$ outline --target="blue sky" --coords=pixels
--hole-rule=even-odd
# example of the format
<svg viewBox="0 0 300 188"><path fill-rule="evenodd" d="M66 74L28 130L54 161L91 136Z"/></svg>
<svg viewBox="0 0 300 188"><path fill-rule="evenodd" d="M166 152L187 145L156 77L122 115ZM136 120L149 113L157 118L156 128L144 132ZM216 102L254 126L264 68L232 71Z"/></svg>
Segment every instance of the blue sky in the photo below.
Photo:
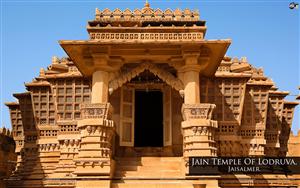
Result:
<svg viewBox="0 0 300 188"><path fill-rule="evenodd" d="M0 124L10 127L8 109L2 103L16 100L12 97L12 93L25 91L24 82L29 82L38 74L41 67L46 68L51 62L51 56L65 56L64 52L57 42L62 39L89 39L85 28L88 20L93 20L96 6L100 9L108 8L112 9L117 8L126 9L142 8L145 1L137 0L120 0L100 1L88 0L84 1L74 0L38 0L17 0L1 1L1 64L0 68L1 78L0 98L1 105ZM207 21L207 28L206 39L232 39L232 43L227 53L228 56L239 57L246 56L251 64L257 67L263 67L266 75L273 79L279 89L290 91L292 95L286 98L293 101L299 92L297 88L300 84L299 69L299 9L289 10L289 1L273 1L269 0L261 1L236 1L232 0L224 1L220 0L192 1L187 0L175 1L167 1L149 0L151 7L164 9L169 8L185 8L196 9L200 10L200 18ZM294 131L299 129L300 116L299 107L296 108L293 126Z"/></svg>

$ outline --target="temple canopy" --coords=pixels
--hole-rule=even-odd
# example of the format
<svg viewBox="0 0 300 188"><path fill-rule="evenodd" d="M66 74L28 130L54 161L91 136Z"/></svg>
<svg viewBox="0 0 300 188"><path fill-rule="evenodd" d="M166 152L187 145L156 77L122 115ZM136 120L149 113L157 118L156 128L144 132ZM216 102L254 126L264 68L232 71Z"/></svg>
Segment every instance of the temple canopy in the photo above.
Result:
<svg viewBox="0 0 300 188"><path fill-rule="evenodd" d="M213 76L225 54L232 40L208 40L204 39L206 30L205 21L200 20L198 11L192 11L188 9L183 10L177 9L173 11L169 9L163 11L159 9L153 10L147 1L143 9L136 9L132 11L128 9L123 10L117 9L113 11L106 9L102 11L96 9L95 19L88 22L87 30L90 36L89 40L61 40L60 44L84 76L91 76L95 70L99 70L114 71L119 69L123 64L148 62L155 63L171 63L175 66L185 61L186 56L194 55L198 56L198 63L201 74L205 76ZM103 58L107 62L103 65Z"/></svg>

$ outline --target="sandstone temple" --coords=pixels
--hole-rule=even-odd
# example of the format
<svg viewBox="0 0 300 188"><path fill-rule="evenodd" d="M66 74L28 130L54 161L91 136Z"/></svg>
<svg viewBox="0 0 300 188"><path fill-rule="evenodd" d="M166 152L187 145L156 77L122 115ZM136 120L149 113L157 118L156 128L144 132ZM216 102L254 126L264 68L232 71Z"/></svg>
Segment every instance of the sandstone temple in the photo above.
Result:
<svg viewBox="0 0 300 188"><path fill-rule="evenodd" d="M246 187L291 187L296 185L295 177L283 175L235 175L191 176L186 164L189 156L289 156L288 145L294 109L298 102L284 100L289 92L278 90L272 80L265 76L262 69L256 68L249 63L245 57L238 59L225 56L227 50L231 43L229 39L211 40L205 39L206 21L200 20L198 11L186 9L167 10L153 9L147 2L143 9L128 10L96 10L94 20L88 21L87 30L90 38L86 40L62 40L58 42L68 56L63 58L53 57L50 65L45 69L41 69L39 75L30 82L25 84L26 92L12 94L18 101L6 103L10 110L13 138L15 142L15 152L17 156L16 167L10 177L5 178L5 183L8 188L18 187L27 188L39 187L94 188L132 188L137 187L154 188L191 188Z"/></svg>

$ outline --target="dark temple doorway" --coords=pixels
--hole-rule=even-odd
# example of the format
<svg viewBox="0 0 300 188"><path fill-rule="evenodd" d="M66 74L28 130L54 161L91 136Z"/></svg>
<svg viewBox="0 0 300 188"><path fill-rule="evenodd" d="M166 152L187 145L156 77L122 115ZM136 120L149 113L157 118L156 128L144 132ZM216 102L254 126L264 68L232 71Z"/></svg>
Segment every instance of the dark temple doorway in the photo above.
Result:
<svg viewBox="0 0 300 188"><path fill-rule="evenodd" d="M135 147L163 147L163 95L161 91L153 91L135 90L135 118L134 143Z"/></svg>

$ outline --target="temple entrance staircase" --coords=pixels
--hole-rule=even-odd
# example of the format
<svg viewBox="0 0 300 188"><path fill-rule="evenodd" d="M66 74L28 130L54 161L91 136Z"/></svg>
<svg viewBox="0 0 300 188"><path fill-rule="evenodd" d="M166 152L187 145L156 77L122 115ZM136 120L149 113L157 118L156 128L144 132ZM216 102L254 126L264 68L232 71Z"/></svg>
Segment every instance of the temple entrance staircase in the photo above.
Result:
<svg viewBox="0 0 300 188"><path fill-rule="evenodd" d="M149 156L142 156L140 157L122 157L116 158L116 166L114 178L112 182L112 188L132 188L136 187L145 188L171 188L193 187L192 183L183 183L184 179L184 169L182 157L171 157Z"/></svg>

